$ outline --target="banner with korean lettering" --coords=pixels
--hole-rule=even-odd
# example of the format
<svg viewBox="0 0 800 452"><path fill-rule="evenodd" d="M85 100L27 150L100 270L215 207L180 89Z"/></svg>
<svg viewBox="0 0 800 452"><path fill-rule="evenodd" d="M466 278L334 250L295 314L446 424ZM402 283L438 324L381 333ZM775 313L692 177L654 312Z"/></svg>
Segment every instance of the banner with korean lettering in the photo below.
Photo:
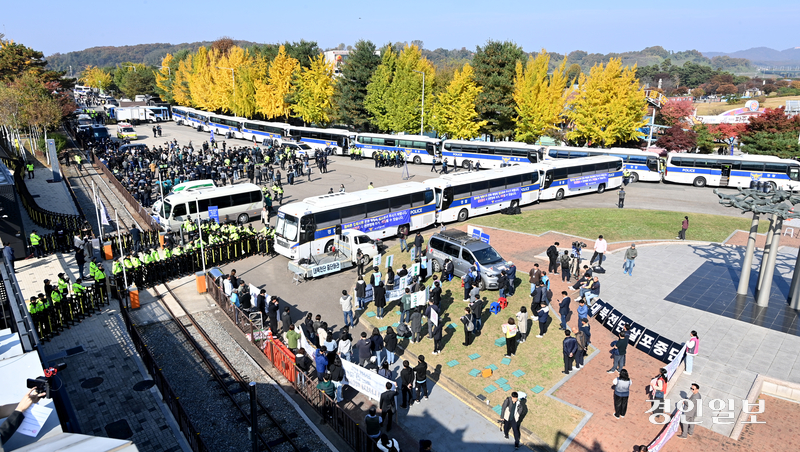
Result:
<svg viewBox="0 0 800 452"><path fill-rule="evenodd" d="M397 226L410 223L410 214L408 210L400 212L394 212L376 217L364 219L342 225L342 229L356 229L366 233L394 226Z"/></svg>
<svg viewBox="0 0 800 452"><path fill-rule="evenodd" d="M521 195L521 189L518 187L500 191L472 197L470 207L474 209L485 206L515 199L520 199Z"/></svg>
<svg viewBox="0 0 800 452"><path fill-rule="evenodd" d="M597 174L578 177L568 179L568 187L570 190L574 189L583 188L596 185L608 183L608 172L603 174Z"/></svg>
<svg viewBox="0 0 800 452"><path fill-rule="evenodd" d="M648 452L657 452L661 451L668 441L677 433L680 426L681 413L676 410L671 417L670 421L652 443L647 448Z"/></svg>
<svg viewBox="0 0 800 452"><path fill-rule="evenodd" d="M382 393L386 391L386 383L391 383L394 389L397 390L396 383L381 376L374 372L345 360L341 361L345 375L345 379L344 383L372 399L378 401Z"/></svg>

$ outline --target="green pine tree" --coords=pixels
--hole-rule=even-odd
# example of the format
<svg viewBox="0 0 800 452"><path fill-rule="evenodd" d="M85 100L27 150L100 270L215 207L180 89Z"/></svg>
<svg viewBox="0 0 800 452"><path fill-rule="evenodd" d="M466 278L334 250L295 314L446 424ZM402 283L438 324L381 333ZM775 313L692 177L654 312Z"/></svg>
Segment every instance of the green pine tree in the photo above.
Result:
<svg viewBox="0 0 800 452"><path fill-rule="evenodd" d="M476 108L483 120L488 121L481 131L490 135L497 139L512 137L516 125L513 120L515 113L515 103L513 98L515 70L517 61L525 59L525 53L519 46L512 42L489 41L484 47L478 47L472 62L475 80L482 91L478 96Z"/></svg>
<svg viewBox="0 0 800 452"><path fill-rule="evenodd" d="M370 131L371 127L370 120L370 114L365 107L364 100L367 94L367 88L374 73L381 62L381 57L375 54L376 46L370 41L359 40L356 44L354 49L341 66L341 77L337 77L334 89L333 101L335 108L335 115L334 122L351 125L358 131Z"/></svg>

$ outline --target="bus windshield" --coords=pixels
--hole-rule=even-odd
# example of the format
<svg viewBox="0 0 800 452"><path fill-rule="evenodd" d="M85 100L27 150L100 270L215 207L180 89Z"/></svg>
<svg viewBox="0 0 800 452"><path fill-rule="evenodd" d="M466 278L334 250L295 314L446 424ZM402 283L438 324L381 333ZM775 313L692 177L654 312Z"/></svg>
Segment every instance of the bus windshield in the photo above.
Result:
<svg viewBox="0 0 800 452"><path fill-rule="evenodd" d="M289 215L279 214L275 230L277 235L289 241L294 241L297 239L298 221L296 217Z"/></svg>
<svg viewBox="0 0 800 452"><path fill-rule="evenodd" d="M163 203L163 212L160 212L161 217L168 220L172 211L172 207L170 203L165 201Z"/></svg>

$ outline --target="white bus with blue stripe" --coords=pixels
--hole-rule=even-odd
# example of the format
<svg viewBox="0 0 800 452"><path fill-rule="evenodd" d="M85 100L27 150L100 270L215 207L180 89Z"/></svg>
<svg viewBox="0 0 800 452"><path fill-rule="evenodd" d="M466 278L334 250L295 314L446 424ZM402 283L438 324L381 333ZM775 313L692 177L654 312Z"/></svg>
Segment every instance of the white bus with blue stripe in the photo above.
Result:
<svg viewBox="0 0 800 452"><path fill-rule="evenodd" d="M480 168L501 168L514 165L536 163L541 160L541 147L518 142L497 142L454 140L444 140L442 147L442 159L447 158L449 166L453 167L460 166L464 168L475 167L480 163Z"/></svg>
<svg viewBox="0 0 800 452"><path fill-rule="evenodd" d="M317 150L332 149L333 153L337 155L344 155L350 144L356 134L346 129L339 129L331 128L325 129L319 128L292 126L288 126L288 134L293 139L307 144Z"/></svg>
<svg viewBox="0 0 800 452"><path fill-rule="evenodd" d="M794 160L781 159L775 156L759 155L722 156L705 154L670 153L667 159L664 177L665 181L683 184L691 184L697 187L711 186L718 187L734 187L749 188L752 182L760 182L769 184L773 189L800 189L800 163Z"/></svg>
<svg viewBox="0 0 800 452"><path fill-rule="evenodd" d="M662 177L659 167L659 159L656 154L637 149L617 148L601 149L580 147L552 146L547 149L546 157L554 159L571 159L599 155L610 155L621 158L623 162L623 169L627 169L630 173L631 182L645 181L654 182L660 182Z"/></svg>
<svg viewBox="0 0 800 452"><path fill-rule="evenodd" d="M242 134L244 139L251 141L255 143L269 144L274 140L279 140L288 135L288 124L282 123L267 122L255 120L245 120L242 127Z"/></svg>
<svg viewBox="0 0 800 452"><path fill-rule="evenodd" d="M206 131L213 131L216 138L221 138L224 136L234 138L241 139L245 136L242 131L244 122L249 121L245 118L220 115L210 115Z"/></svg>
<svg viewBox="0 0 800 452"><path fill-rule="evenodd" d="M173 115L177 123L189 126L199 131L205 131L211 114L207 112L187 107L180 106L172 107Z"/></svg>
<svg viewBox="0 0 800 452"><path fill-rule="evenodd" d="M359 133L353 145L362 151L365 158L377 158L383 152L399 151L405 154L405 161L411 162L415 164L433 164L435 159L439 154L439 147L442 140L421 135L399 135L364 133Z"/></svg>
<svg viewBox="0 0 800 452"><path fill-rule="evenodd" d="M425 181L426 185L433 187L436 198L438 222L443 223L457 221L462 222L474 216L496 212L508 207L515 208L537 202L539 198L540 184L540 169L531 165L518 165L510 167L477 172L451 173L438 178Z"/></svg>
<svg viewBox="0 0 800 452"><path fill-rule="evenodd" d="M606 189L619 188L622 184L623 164L621 158L613 156L593 156L581 158L558 160L549 160L536 165L542 172L542 183L540 195L540 200L561 199L567 196L594 192L603 193Z"/></svg>
<svg viewBox="0 0 800 452"><path fill-rule="evenodd" d="M372 239L382 239L398 235L401 230L410 232L423 229L434 224L436 206L433 189L420 182L408 182L404 183L349 193L337 193L307 198L300 202L296 202L281 206L278 212L276 227L275 251L291 259L306 258L332 251L336 235L346 229L356 229L362 231Z"/></svg>

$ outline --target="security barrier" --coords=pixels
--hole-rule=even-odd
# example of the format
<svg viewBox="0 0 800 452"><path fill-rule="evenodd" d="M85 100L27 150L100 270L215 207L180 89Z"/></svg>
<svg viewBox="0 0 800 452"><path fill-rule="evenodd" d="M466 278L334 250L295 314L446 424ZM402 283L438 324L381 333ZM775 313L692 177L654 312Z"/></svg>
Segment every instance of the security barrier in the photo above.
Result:
<svg viewBox="0 0 800 452"><path fill-rule="evenodd" d="M123 197L126 203L134 209L144 222L147 227L152 230L159 230L159 224L141 204L135 200L128 190L121 184L112 172L108 169L106 165L101 162L98 157L95 156L95 163L93 164L95 168L99 168L106 180L108 180L114 187L119 195Z"/></svg>
<svg viewBox="0 0 800 452"><path fill-rule="evenodd" d="M333 400L320 390L316 388L317 381L315 376L310 376L296 366L294 355L276 338L254 330L253 325L242 310L233 305L224 292L211 275L206 273L206 284L209 294L215 302L250 340L255 345L259 348L276 368L284 375L294 388L318 413L327 424L350 446L357 452L374 452L379 450L376 441L369 437L354 419Z"/></svg>

